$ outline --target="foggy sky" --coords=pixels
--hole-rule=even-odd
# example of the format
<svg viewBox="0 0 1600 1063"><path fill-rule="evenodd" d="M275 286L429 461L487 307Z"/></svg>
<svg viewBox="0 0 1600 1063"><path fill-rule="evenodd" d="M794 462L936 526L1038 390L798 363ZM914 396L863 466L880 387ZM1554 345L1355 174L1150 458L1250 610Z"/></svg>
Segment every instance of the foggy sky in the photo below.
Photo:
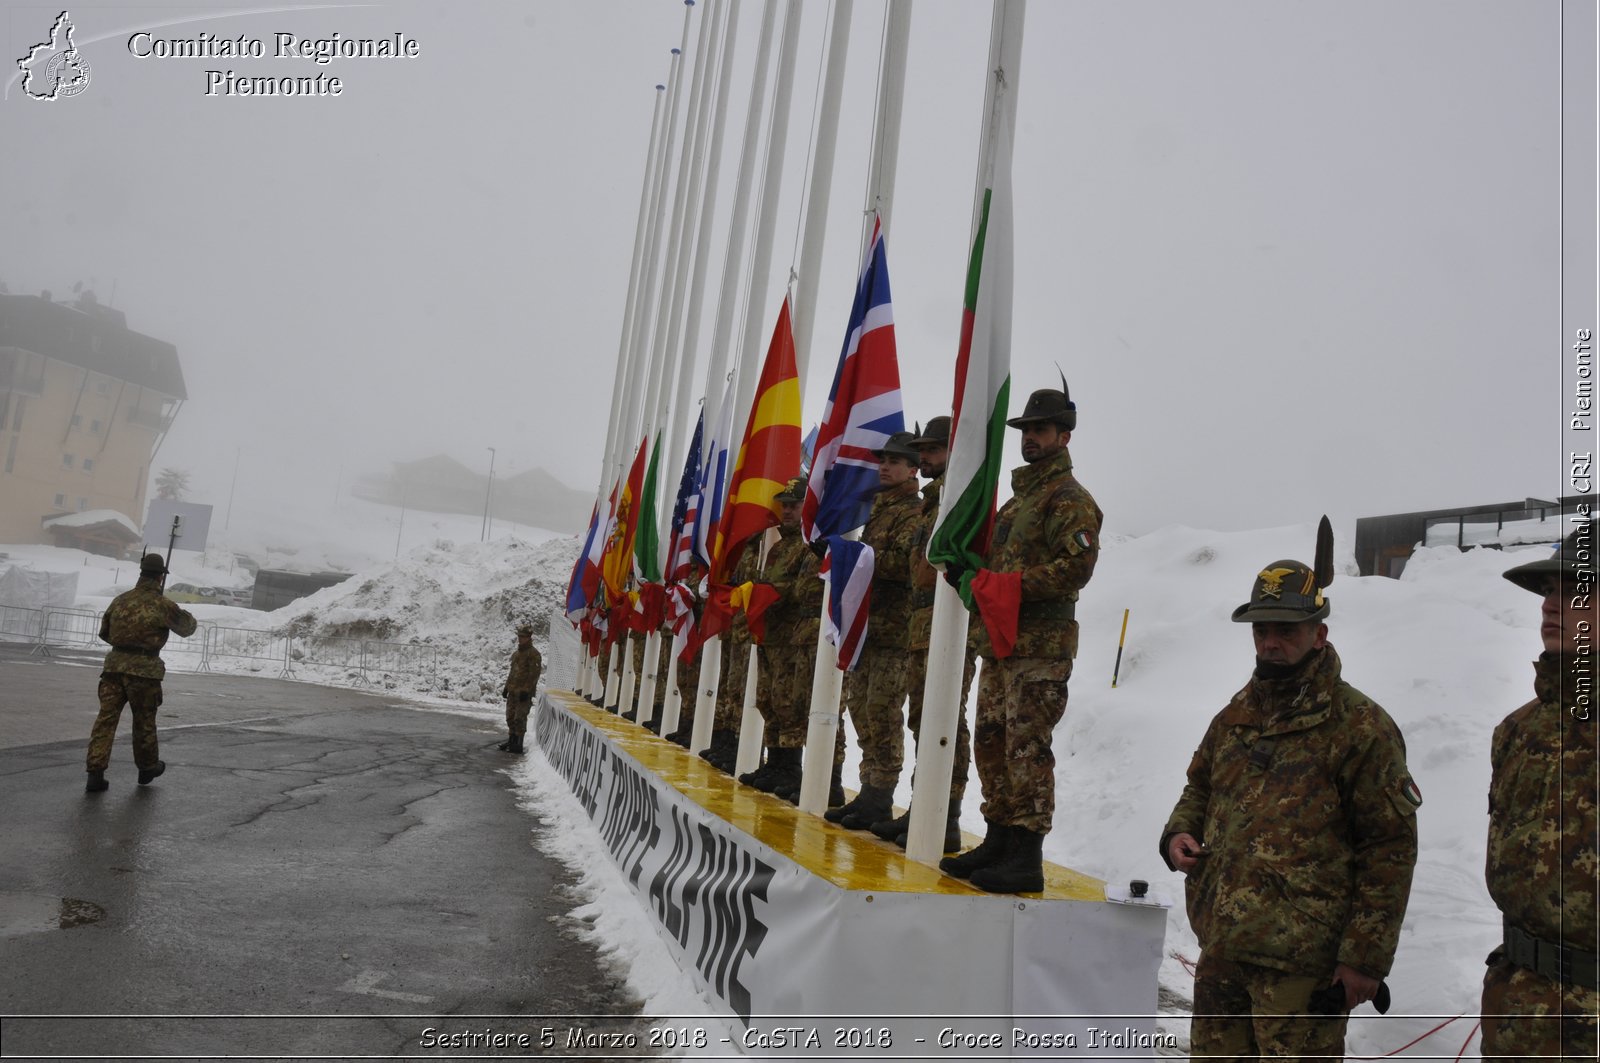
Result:
<svg viewBox="0 0 1600 1063"><path fill-rule="evenodd" d="M1013 411L1064 369L1081 412L1072 447L1079 475L1107 513L1107 532L1137 534L1173 522L1232 530L1565 493L1561 437L1559 8L1555 3L1066 2L1029 5L1016 138L1017 247ZM190 396L153 466L192 469L196 500L224 504L237 459L239 496L334 495L356 475L442 450L497 477L537 466L592 494L599 471L654 95L684 21L678 0L295 7L177 24L203 10L117 3L71 10L93 82L80 96L45 104L23 98L13 77L0 110L0 277L14 292L66 294L79 279L127 314L129 326L177 345ZM990 5L969 0L921 0L915 5L898 183L887 245L908 421L949 411L971 209ZM804 419L819 418L854 286L883 3L858 0ZM407 34L421 44L418 59L138 59L125 44L133 31L191 38L200 31L265 38ZM755 299L765 347L795 247L826 5L807 3L772 279ZM745 0L708 291L716 293L760 5ZM207 98L205 70L342 77L340 98ZM60 7L11 4L0 27L8 66L46 34ZM714 309L706 308L693 374L699 396Z"/></svg>

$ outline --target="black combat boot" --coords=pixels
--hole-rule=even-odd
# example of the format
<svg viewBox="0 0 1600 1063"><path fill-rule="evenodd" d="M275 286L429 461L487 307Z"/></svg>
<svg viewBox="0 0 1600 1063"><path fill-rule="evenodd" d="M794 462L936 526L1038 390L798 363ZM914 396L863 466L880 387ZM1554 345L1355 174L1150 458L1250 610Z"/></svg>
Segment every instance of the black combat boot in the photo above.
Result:
<svg viewBox="0 0 1600 1063"><path fill-rule="evenodd" d="M521 734L515 734L511 736L509 743L509 752L520 755L525 753L524 744L524 736Z"/></svg>
<svg viewBox="0 0 1600 1063"><path fill-rule="evenodd" d="M166 766L164 761L158 760L152 767L139 769L137 781L140 786L148 784L164 773Z"/></svg>
<svg viewBox="0 0 1600 1063"><path fill-rule="evenodd" d="M666 740L687 749L690 743L692 731L692 721L680 726L677 730L665 736Z"/></svg>
<svg viewBox="0 0 1600 1063"><path fill-rule="evenodd" d="M777 758L781 751L774 747L767 747L765 761L752 771L738 774L738 782L766 792L771 792L771 781L775 776L777 768Z"/></svg>
<svg viewBox="0 0 1600 1063"><path fill-rule="evenodd" d="M757 785L757 788L769 793L778 794L792 790L797 794L801 783L802 773L802 750L798 748L769 748L768 765L772 772L765 784Z"/></svg>
<svg viewBox="0 0 1600 1063"><path fill-rule="evenodd" d="M949 806L942 848L943 853L958 853L962 844L962 837L959 818L960 810L960 800L952 799ZM899 832L892 840L900 849L905 849L908 841L909 826L908 817L901 817L907 820ZM877 825L873 830L877 833Z"/></svg>
<svg viewBox="0 0 1600 1063"><path fill-rule="evenodd" d="M871 824L887 819L891 816L893 809L893 789L889 787L881 787L864 785L857 799L856 809L840 817L840 825L852 830L868 830Z"/></svg>
<svg viewBox="0 0 1600 1063"><path fill-rule="evenodd" d="M102 770L88 770L85 791L91 793L107 791L109 784Z"/></svg>
<svg viewBox="0 0 1600 1063"><path fill-rule="evenodd" d="M904 838L909 829L910 811L899 816L874 823L868 828L872 833L883 839L893 841ZM903 840L896 843L903 848L904 844Z"/></svg>
<svg viewBox="0 0 1600 1063"><path fill-rule="evenodd" d="M499 751L511 752L516 738L515 734L508 734L507 740L495 746Z"/></svg>
<svg viewBox="0 0 1600 1063"><path fill-rule="evenodd" d="M830 809L837 808L845 804L845 794L842 785L842 765L836 764L833 768L830 779L830 784L827 804Z"/></svg>
<svg viewBox="0 0 1600 1063"><path fill-rule="evenodd" d="M1012 832L1010 847L1001 861L973 871L970 877L972 884L992 893L1035 893L1043 890L1042 847L1044 835L1018 826L1010 828Z"/></svg>
<svg viewBox="0 0 1600 1063"><path fill-rule="evenodd" d="M698 755L716 768L726 774L732 775L737 758L738 748L738 732L726 729L713 729L710 745Z"/></svg>
<svg viewBox="0 0 1600 1063"><path fill-rule="evenodd" d="M977 870L1000 862L1009 850L1013 828L986 820L987 832L984 841L974 848L957 856L946 857L941 860L939 866L942 871L957 878L967 879Z"/></svg>

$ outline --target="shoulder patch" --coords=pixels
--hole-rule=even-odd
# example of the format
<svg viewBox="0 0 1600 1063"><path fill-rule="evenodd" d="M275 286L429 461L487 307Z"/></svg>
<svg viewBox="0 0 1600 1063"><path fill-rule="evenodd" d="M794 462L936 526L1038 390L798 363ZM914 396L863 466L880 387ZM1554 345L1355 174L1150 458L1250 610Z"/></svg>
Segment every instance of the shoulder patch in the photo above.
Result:
<svg viewBox="0 0 1600 1063"><path fill-rule="evenodd" d="M1423 800L1420 789L1414 781L1408 774L1400 783L1400 794L1413 808L1421 807Z"/></svg>
<svg viewBox="0 0 1600 1063"><path fill-rule="evenodd" d="M1092 533L1086 529L1081 529L1073 533L1072 538L1073 542L1078 546L1080 550L1089 550L1094 544L1094 538Z"/></svg>

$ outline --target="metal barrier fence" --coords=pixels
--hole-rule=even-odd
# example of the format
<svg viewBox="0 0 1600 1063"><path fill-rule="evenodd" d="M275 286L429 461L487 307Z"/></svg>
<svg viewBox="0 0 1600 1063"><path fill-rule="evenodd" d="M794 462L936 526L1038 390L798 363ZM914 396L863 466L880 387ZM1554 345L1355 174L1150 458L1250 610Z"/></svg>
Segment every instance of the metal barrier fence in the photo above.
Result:
<svg viewBox="0 0 1600 1063"><path fill-rule="evenodd" d="M17 606L0 605L0 641L39 643L44 629L44 610Z"/></svg>
<svg viewBox="0 0 1600 1063"><path fill-rule="evenodd" d="M572 689L575 682L582 649L581 638L578 631L566 617L564 611L556 610L551 614L548 626L547 647L544 654L546 683L549 688Z"/></svg>
<svg viewBox="0 0 1600 1063"><path fill-rule="evenodd" d="M359 682L372 682L374 675L402 674L426 677L431 683L438 673L441 648L431 645L376 641L334 636L290 636L264 629L233 628L204 621L190 638L170 638L161 653L167 667L182 671L210 671L213 663L222 664L224 660L257 661L277 666L279 677L293 676L295 664L342 670ZM59 608L40 609L0 604L0 640L30 645L32 654L50 655L53 648L102 651L106 648L99 638L101 611Z"/></svg>

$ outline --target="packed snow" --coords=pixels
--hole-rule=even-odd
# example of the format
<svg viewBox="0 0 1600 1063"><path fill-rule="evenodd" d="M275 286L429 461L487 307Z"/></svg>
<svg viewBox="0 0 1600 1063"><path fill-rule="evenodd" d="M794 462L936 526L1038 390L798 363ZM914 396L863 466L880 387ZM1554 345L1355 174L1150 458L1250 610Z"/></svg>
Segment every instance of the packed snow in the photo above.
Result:
<svg viewBox="0 0 1600 1063"><path fill-rule="evenodd" d="M1356 576L1349 527L1338 535L1345 552L1331 590L1330 638L1343 658L1346 679L1388 709L1406 737L1411 769L1425 799L1419 814L1420 855L1391 985L1395 1008L1385 1020L1362 1007L1351 1024L1350 1056L1382 1056L1423 1037L1399 1055L1456 1057L1474 1028L1483 958L1498 940L1499 919L1482 882L1490 735L1497 721L1531 696L1531 662L1539 650L1539 601L1500 577L1504 569L1548 551L1548 544L1462 551L1451 545L1419 548L1398 580ZM1045 857L1115 883L1143 877L1171 903L1160 1025L1187 1040L1186 1005L1198 950L1182 909L1182 876L1166 871L1156 851L1159 833L1182 788L1188 760L1211 717L1246 680L1254 661L1249 629L1228 619L1262 566L1279 558L1311 559L1313 523L1263 530L1219 532L1173 525L1139 537L1106 536L1097 570L1080 603L1081 642L1067 715L1056 733L1058 817ZM369 529L364 538L336 525L322 532L338 544L298 548L298 555L343 559L357 570L351 579L271 613L208 605L190 606L203 622L274 632L357 637L438 647L438 674L388 677L386 684L434 708L498 721L500 688L519 620L535 622L549 686L571 682L571 634L559 611L578 540L532 529L499 528L498 538L480 543L477 518L411 514L419 539L402 553ZM648 1014L714 1016L721 1011L680 971L564 784L536 752L506 767L532 820L537 845L574 868L587 899L575 914L602 950L622 966ZM0 561L51 571L78 571L80 607L100 608L133 580L133 564L47 547L13 546ZM200 554L176 552L171 580L222 583L236 546ZM975 772L962 819L967 830L982 833ZM1129 611L1126 646L1116 687L1111 678L1125 609ZM395 511L369 506L382 535L395 534ZM309 525L255 537L257 543L297 541ZM906 766L897 798L908 801L912 769ZM851 782L856 754L852 740L846 779Z"/></svg>

